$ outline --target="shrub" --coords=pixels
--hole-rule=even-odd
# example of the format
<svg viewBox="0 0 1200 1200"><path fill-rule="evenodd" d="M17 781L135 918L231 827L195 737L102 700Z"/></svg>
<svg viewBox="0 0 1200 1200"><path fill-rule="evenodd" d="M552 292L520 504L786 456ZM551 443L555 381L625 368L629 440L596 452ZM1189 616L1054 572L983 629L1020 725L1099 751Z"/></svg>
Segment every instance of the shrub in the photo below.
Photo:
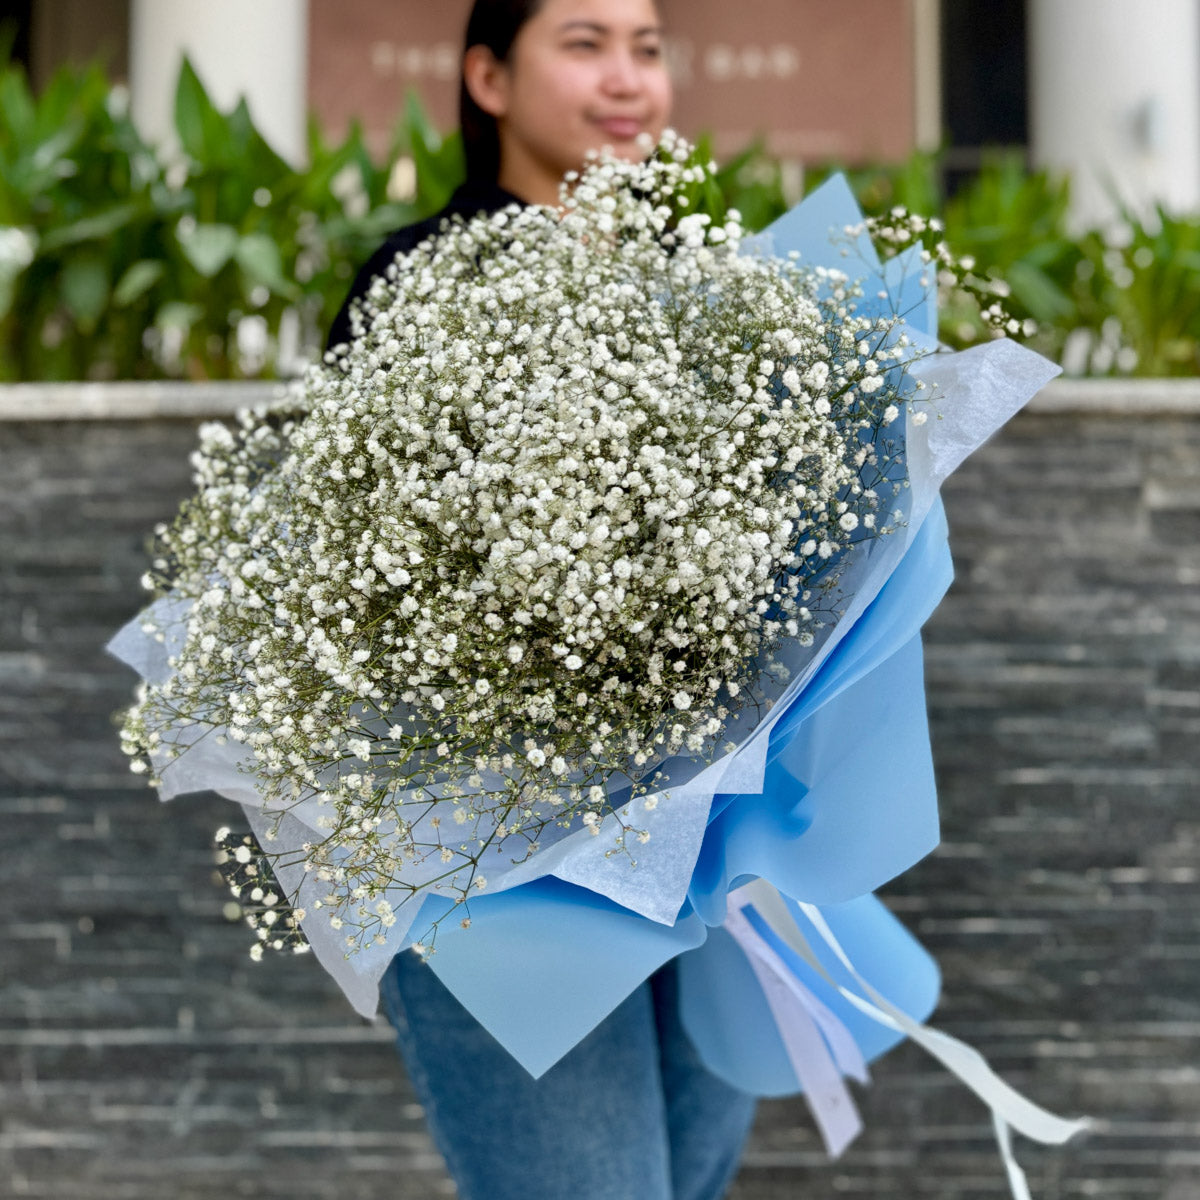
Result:
<svg viewBox="0 0 1200 1200"><path fill-rule="evenodd" d="M464 173L460 138L439 136L414 98L407 103L382 162L373 157L357 124L338 145L327 142L310 122L307 166L297 170L279 158L255 128L245 103L219 112L188 62L181 69L175 100L176 147L155 149L144 142L130 120L126 98L97 67L62 69L36 98L19 67L0 61L0 380L243 378L292 374L316 352L356 270L389 230L438 211ZM1018 156L994 156L971 181L947 198L939 156L917 153L904 162L847 170L865 213L878 216L897 204L944 219L947 239L959 255L972 255L980 279L1000 280L1012 315L1036 323L1033 345L1077 372L1155 375L1194 374L1200 366L1200 216L1124 212L1115 229L1071 235L1069 180L1027 168ZM760 229L784 212L800 190L800 179L755 143L692 189L687 207L718 216L736 206L749 229ZM977 305L962 294L946 298L941 336L956 347L986 336ZM812 186L833 168L809 168L802 182Z"/></svg>

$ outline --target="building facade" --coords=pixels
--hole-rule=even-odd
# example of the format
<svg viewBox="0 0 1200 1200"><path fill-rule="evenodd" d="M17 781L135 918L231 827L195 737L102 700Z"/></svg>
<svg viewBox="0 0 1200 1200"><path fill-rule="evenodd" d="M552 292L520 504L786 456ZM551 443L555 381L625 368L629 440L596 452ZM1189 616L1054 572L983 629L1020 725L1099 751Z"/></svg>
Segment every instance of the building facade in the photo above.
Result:
<svg viewBox="0 0 1200 1200"><path fill-rule="evenodd" d="M761 135L782 156L804 160L893 158L905 155L918 137L915 85L919 30L918 12L931 8L927 0L859 0L853 18L831 16L828 0L742 0L736 7L723 0L662 0L669 62L677 92L676 124L687 134L712 133L719 154L733 152ZM423 97L442 128L454 126L462 30L471 0L426 4L381 4L374 0L308 0L310 94L315 110L336 131L356 116L382 145L404 94L413 89ZM922 133L936 141L939 126L935 112ZM861 27L871 27L879 35L863 41Z"/></svg>

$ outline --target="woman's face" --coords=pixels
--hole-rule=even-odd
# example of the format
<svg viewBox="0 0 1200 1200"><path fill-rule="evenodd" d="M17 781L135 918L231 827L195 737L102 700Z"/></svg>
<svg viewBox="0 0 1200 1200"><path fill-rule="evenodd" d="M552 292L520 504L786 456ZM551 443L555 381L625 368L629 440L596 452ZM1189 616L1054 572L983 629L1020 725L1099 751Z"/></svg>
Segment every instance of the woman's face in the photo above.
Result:
<svg viewBox="0 0 1200 1200"><path fill-rule="evenodd" d="M530 202L557 203L559 183L566 172L580 168L589 152L608 146L620 157L632 159L646 156L638 138L645 133L657 141L669 119L673 91L663 58L661 28L654 0L548 0L520 30L506 63L492 65L488 103L480 104L497 118L501 150L500 183Z"/></svg>

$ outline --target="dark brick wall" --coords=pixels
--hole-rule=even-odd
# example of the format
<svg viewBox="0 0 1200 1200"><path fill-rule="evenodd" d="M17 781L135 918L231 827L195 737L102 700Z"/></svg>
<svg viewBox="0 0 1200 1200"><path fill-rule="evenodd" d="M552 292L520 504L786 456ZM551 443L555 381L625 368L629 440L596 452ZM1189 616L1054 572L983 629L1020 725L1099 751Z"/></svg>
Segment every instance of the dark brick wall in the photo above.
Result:
<svg viewBox="0 0 1200 1200"><path fill-rule="evenodd" d="M1200 474L1200 423L1184 418L1022 417L970 461L946 489L959 580L927 630L928 693L944 815L943 847L888 889L887 898L941 960L946 982L938 1023L979 1046L1008 1079L1051 1108L1100 1118L1095 1134L1061 1151L1020 1146L1036 1198L1200 1199ZM212 830L234 810L216 798L161 806L126 771L109 715L126 701L132 680L99 646L138 606L145 534L186 492L194 425L161 422L0 423L0 1196L71 1200L225 1200L229 1197L409 1200L451 1194L383 1029L360 1022L312 960L248 961L244 930L226 921L207 855ZM917 1050L905 1046L877 1065L874 1087L859 1095L869 1129L839 1163L827 1164L801 1102L765 1104L733 1200L982 1199L1008 1195L982 1108Z"/></svg>

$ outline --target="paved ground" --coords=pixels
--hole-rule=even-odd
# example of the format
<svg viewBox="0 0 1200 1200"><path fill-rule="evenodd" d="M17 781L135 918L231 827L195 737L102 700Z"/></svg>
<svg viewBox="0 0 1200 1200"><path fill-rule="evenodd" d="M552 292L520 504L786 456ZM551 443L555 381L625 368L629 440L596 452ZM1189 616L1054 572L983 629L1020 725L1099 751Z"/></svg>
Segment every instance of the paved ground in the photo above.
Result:
<svg viewBox="0 0 1200 1200"><path fill-rule="evenodd" d="M1050 1107L1100 1117L1098 1132L1063 1151L1021 1147L1036 1198L1200 1199L1200 508L1200 426L1189 420L1025 416L969 462L947 490L959 581L928 629L929 698L946 828L942 849L891 887L887 896L944 964L943 1027L974 1042L1010 1080ZM126 699L131 680L98 646L138 606L143 534L185 493L193 427L169 422L0 425L0 1196L71 1200L333 1200L417 1200L451 1194L383 1030L360 1022L310 959L250 964L243 930L226 922L207 856L207 839L230 810L217 799L162 807L126 773L109 717ZM869 1130L838 1164L825 1163L802 1103L764 1105L732 1200L982 1199L1007 1195L980 1106L909 1046L880 1064L862 1102Z"/></svg>

